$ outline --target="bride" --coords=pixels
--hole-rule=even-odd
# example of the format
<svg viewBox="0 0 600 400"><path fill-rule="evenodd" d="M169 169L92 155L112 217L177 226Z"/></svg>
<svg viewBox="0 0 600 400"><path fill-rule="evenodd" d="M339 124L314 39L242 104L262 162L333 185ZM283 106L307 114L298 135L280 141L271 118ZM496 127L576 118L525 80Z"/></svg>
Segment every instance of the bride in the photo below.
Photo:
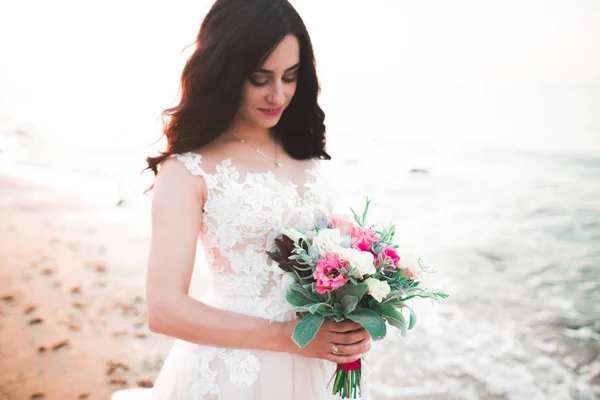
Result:
<svg viewBox="0 0 600 400"><path fill-rule="evenodd" d="M293 7L285 0L217 0L203 21L196 43L196 49L187 62L181 77L181 98L178 105L165 111L168 149L158 157L148 158L149 167L156 175L152 205L152 230L147 275L147 311L150 331L176 338L153 389L126 389L113 393L112 399L209 400L317 400L334 398L327 384L335 369L335 364L355 361L371 349L370 337L363 327L351 321L338 323L326 321L312 342L301 349L291 339L296 320L293 313L286 313L285 285L272 262L265 253L282 228L311 229L317 217L331 211L328 193L321 176L320 163L330 158L325 149L324 113L317 102L319 88L311 42L303 22ZM192 277L197 243L201 244L210 275L208 290L199 298L192 297L193 287L199 284ZM363 383L363 399L371 398Z"/></svg>

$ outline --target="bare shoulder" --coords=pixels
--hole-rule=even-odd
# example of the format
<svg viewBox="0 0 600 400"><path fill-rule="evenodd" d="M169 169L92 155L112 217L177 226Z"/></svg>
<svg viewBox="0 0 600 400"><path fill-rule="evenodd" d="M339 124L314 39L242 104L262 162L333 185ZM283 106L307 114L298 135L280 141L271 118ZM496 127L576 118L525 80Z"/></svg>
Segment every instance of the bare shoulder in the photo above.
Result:
<svg viewBox="0 0 600 400"><path fill-rule="evenodd" d="M154 192L153 197L161 201L171 201L180 198L187 198L194 197L202 201L205 199L206 185L202 178L191 173L190 166L181 161L176 157L169 157L162 163L155 180Z"/></svg>

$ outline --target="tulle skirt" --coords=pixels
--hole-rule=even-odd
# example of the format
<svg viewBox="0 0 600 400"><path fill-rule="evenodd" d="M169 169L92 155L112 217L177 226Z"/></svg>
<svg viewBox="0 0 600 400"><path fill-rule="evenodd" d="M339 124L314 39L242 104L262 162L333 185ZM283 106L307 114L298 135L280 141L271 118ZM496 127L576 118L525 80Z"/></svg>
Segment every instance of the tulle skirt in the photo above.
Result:
<svg viewBox="0 0 600 400"><path fill-rule="evenodd" d="M176 340L152 389L129 389L114 392L110 400L309 400L331 400L340 398L331 394L332 385L328 385L335 371L335 364L327 361L292 354L258 350L224 349L194 344L180 340ZM363 362L362 381L362 400L371 400L368 390L368 365Z"/></svg>

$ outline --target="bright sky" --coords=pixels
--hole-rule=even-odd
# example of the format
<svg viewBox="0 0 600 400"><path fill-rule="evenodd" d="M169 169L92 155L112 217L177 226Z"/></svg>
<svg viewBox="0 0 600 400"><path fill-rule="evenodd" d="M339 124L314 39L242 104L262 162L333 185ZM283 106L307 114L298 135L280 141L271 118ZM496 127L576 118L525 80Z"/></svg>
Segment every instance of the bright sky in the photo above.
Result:
<svg viewBox="0 0 600 400"><path fill-rule="evenodd" d="M317 54L324 64L335 63L340 60L369 66L374 69L395 67L397 79L409 81L464 82L600 82L600 3L596 0L453 0L378 0L360 1L338 0L292 0L305 20L314 39L317 49L328 49ZM129 52L149 60L159 53L165 61L171 60L169 52L176 51L195 35L200 21L211 2L205 0L139 1L89 1L59 0L51 2L30 0L6 3L0 15L0 45L2 49L1 65L4 71L36 74L38 69L65 67L83 57L98 57L91 61L102 69L117 63L120 57L129 59ZM161 63L155 59L151 68L161 68Z"/></svg>
<svg viewBox="0 0 600 400"><path fill-rule="evenodd" d="M296 0L293 4L298 4L309 23L314 23L319 39L331 46L337 56L351 60L348 55L354 53L368 55L367 63L373 68L396 69L395 79L409 82L460 83L600 83L600 2L596 0L449 0L387 0L369 1L366 7L350 7L353 2L325 1L321 12L314 12L315 1Z"/></svg>
<svg viewBox="0 0 600 400"><path fill-rule="evenodd" d="M388 85L443 86L570 84L585 85L600 84L600 0L367 0L292 0L305 21L313 38L324 95L334 97L350 88L379 87L384 95ZM67 117L72 124L84 123L93 131L93 122L105 117L113 120L120 139L133 137L132 132L149 131L139 121L149 121L175 99L180 72L185 58L180 51L194 39L203 16L212 2L204 0L128 1L23 0L5 3L0 13L0 110L7 107L25 119L44 121L45 125L61 129ZM331 100L330 115L335 116L337 101ZM107 132L106 125L97 130Z"/></svg>

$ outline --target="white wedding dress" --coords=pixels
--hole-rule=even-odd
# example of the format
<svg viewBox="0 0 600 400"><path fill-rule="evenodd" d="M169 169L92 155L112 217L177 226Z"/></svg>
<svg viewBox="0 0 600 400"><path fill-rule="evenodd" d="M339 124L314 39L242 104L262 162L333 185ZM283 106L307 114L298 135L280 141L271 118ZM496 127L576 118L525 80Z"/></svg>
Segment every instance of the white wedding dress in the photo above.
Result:
<svg viewBox="0 0 600 400"><path fill-rule="evenodd" d="M204 206L203 227L200 238L210 273L210 280L207 291L199 299L208 304L239 313L267 319L279 314L278 321L292 320L295 315L285 312L288 308L277 267L268 263L266 252L282 227L292 227L300 231L313 229L317 217L332 211L328 195L331 188L325 183L319 160L314 160L312 167L304 170L296 182L280 180L273 171L255 173L239 171L229 158L214 165L204 162L201 155L196 153L186 153L175 156L192 174L203 178L209 192ZM328 384L335 370L335 364L328 361L291 354L257 350L218 348L176 340L152 389L128 389L113 393L111 400L323 400L340 398L331 394L331 388ZM368 366L363 362L362 400L370 399L367 386Z"/></svg>

